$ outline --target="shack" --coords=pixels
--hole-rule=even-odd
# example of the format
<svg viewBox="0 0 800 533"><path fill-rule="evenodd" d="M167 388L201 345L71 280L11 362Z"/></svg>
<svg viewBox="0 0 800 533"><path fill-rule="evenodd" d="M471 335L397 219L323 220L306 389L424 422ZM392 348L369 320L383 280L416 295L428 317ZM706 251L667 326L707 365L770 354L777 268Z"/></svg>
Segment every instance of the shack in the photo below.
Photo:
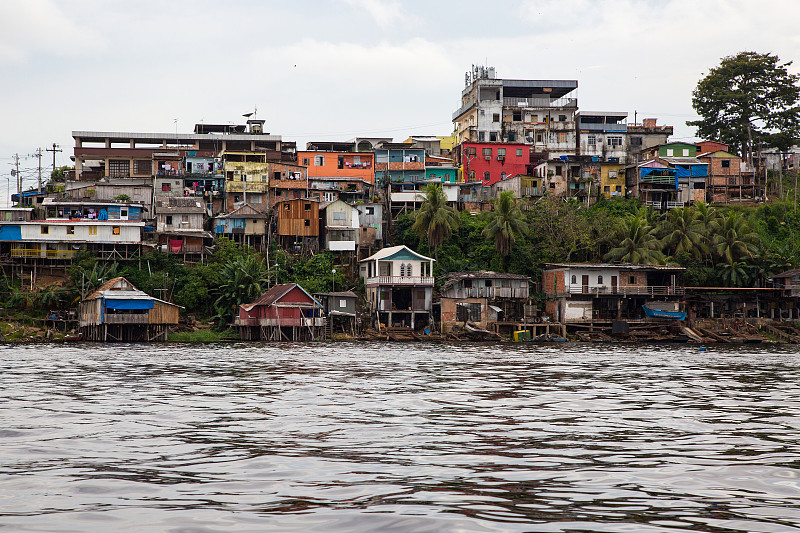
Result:
<svg viewBox="0 0 800 533"><path fill-rule="evenodd" d="M314 297L322 303L324 316L327 318L327 325L329 333L343 333L355 335L356 327L356 303L358 298L356 294L350 291L342 292L329 292L315 293Z"/></svg>
<svg viewBox="0 0 800 533"><path fill-rule="evenodd" d="M238 315L235 319L234 324L242 340L297 341L316 340L322 338L324 333L325 319L322 315L322 305L297 283L275 285L252 303L240 305Z"/></svg>
<svg viewBox="0 0 800 533"><path fill-rule="evenodd" d="M139 290L123 277L117 277L106 282L79 303L79 327L84 339L89 341L148 342L159 340L167 341L169 327L178 324L180 306L153 297Z"/></svg>

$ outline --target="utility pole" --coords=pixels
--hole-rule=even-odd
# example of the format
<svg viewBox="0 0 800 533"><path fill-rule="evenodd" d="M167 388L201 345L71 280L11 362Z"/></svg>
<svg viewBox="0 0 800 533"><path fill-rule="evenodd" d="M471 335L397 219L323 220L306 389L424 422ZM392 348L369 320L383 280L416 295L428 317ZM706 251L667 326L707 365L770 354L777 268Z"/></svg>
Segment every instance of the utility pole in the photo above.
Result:
<svg viewBox="0 0 800 533"><path fill-rule="evenodd" d="M16 169L14 173L17 183L18 203L21 203L21 177L19 171L19 155L17 152L14 156Z"/></svg>
<svg viewBox="0 0 800 533"><path fill-rule="evenodd" d="M62 152L58 144L54 143L53 142L52 149L49 148L45 150L48 152L52 152L53 154L53 172L55 172L56 168L56 153L58 152Z"/></svg>
<svg viewBox="0 0 800 533"><path fill-rule="evenodd" d="M41 167L42 149L38 147L34 155L38 158L38 188L37 193L41 195L42 189L42 165Z"/></svg>

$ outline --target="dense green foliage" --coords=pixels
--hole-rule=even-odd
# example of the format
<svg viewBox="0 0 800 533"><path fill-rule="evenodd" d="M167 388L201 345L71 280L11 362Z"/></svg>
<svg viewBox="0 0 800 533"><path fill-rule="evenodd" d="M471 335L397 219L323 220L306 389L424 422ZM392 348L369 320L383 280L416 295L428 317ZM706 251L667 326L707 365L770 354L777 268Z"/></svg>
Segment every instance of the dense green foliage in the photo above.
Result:
<svg viewBox="0 0 800 533"><path fill-rule="evenodd" d="M798 266L800 262L800 218L784 204L776 203L753 207L712 207L701 203L681 209L674 209L664 214L642 207L637 200L619 198L605 199L588 208L576 201L547 196L519 211L519 220L527 229L508 242L508 265L504 264L505 255L498 249L490 229L499 216L496 212L474 214L459 212L459 229L441 243L434 274L441 276L449 272L492 269L527 275L539 281L542 264L562 262L620 262L673 264L686 267L684 282L696 286L731 286L764 285L770 275ZM432 253L430 243L413 230L413 216L402 215L396 223L396 244L404 244L423 253Z"/></svg>

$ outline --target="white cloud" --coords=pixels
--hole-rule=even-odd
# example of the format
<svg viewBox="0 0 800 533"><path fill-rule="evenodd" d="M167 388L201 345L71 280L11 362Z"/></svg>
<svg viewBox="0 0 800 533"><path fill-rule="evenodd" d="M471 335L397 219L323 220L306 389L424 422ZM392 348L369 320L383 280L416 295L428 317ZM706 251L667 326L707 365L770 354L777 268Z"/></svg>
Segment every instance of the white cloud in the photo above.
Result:
<svg viewBox="0 0 800 533"><path fill-rule="evenodd" d="M380 27L385 28L393 24L404 24L412 21L413 17L403 8L402 4L394 0L345 0L345 2L355 9L359 9L365 11Z"/></svg>
<svg viewBox="0 0 800 533"><path fill-rule="evenodd" d="M63 57L78 52L97 41L89 24L82 28L72 20L52 0L5 0L0 8L0 64L25 62L36 53L45 53Z"/></svg>

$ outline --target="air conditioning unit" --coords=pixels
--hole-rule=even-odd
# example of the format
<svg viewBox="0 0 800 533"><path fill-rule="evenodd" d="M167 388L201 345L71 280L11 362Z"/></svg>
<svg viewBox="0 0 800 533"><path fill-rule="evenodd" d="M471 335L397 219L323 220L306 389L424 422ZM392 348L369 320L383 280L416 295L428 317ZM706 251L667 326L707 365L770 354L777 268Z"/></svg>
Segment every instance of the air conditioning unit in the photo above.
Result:
<svg viewBox="0 0 800 533"><path fill-rule="evenodd" d="M497 157L498 162L499 161L503 161L505 158L505 156L499 155Z"/></svg>
<svg viewBox="0 0 800 533"><path fill-rule="evenodd" d="M492 160L491 159L491 157L489 156L485 156L485 160L488 161Z"/></svg>

